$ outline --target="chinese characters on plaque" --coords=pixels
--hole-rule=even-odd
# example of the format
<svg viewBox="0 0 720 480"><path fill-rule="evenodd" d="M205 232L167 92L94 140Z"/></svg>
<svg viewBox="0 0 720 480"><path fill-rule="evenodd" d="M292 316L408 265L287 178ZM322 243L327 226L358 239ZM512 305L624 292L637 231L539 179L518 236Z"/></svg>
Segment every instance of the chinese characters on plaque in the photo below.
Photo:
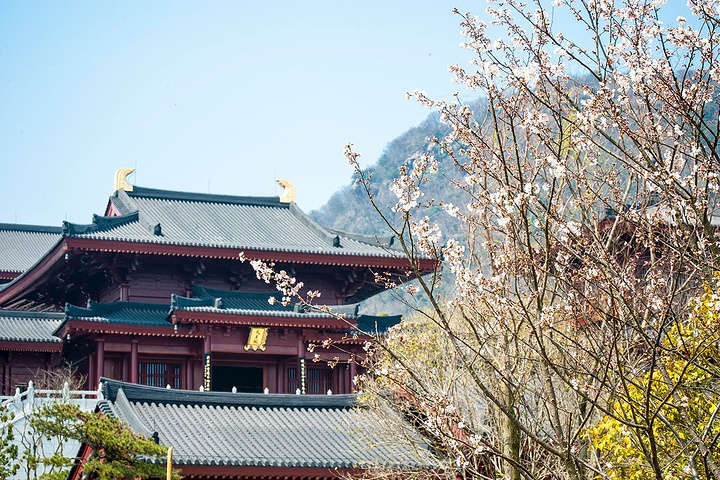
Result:
<svg viewBox="0 0 720 480"><path fill-rule="evenodd" d="M268 332L268 328L251 327L247 343L244 347L245 350L261 351L265 351Z"/></svg>

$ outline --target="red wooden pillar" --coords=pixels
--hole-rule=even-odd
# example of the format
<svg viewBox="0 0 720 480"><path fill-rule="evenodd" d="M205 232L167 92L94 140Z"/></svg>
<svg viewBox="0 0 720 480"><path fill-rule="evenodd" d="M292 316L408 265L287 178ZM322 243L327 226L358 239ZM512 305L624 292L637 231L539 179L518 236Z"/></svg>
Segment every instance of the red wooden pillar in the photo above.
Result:
<svg viewBox="0 0 720 480"><path fill-rule="evenodd" d="M285 365L283 360L276 362L276 384L275 389L276 387L275 393L286 393Z"/></svg>
<svg viewBox="0 0 720 480"><path fill-rule="evenodd" d="M8 376L8 365L4 360L2 363L2 383L0 386L0 394L5 395L10 395L9 381Z"/></svg>
<svg viewBox="0 0 720 480"><path fill-rule="evenodd" d="M130 363L129 367L130 369L130 373L129 378L131 383L137 384L139 380L138 351L138 340L136 339L131 340Z"/></svg>
<svg viewBox="0 0 720 480"><path fill-rule="evenodd" d="M204 339L203 347L204 353L211 353L212 344L211 337L212 327L208 327L208 328L205 334Z"/></svg>
<svg viewBox="0 0 720 480"><path fill-rule="evenodd" d="M194 379L194 371L195 365L193 357L188 357L185 361L185 382L184 389L195 390L200 386L195 384Z"/></svg>
<svg viewBox="0 0 720 480"><path fill-rule="evenodd" d="M93 387L96 388L99 382L99 379L104 376L104 339L98 339L96 342L96 375Z"/></svg>

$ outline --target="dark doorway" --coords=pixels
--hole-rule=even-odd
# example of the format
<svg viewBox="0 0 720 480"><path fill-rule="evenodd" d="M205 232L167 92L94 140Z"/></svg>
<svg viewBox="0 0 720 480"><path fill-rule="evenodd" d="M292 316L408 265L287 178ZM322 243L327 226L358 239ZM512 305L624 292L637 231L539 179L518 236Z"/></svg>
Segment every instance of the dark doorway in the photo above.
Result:
<svg viewBox="0 0 720 480"><path fill-rule="evenodd" d="M234 386L238 392L251 393L263 393L263 369L260 367L241 367L219 366L212 366L212 391L223 391L230 392Z"/></svg>

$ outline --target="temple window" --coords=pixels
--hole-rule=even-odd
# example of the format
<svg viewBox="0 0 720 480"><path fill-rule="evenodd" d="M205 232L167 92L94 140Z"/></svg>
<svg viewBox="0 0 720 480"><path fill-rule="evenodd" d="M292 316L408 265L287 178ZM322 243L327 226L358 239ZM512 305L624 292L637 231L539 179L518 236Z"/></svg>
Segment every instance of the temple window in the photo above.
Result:
<svg viewBox="0 0 720 480"><path fill-rule="evenodd" d="M165 387L169 384L171 388L177 389L181 388L182 368L181 364L177 363L169 363L158 361L140 361L138 364L139 372L138 379L139 383L148 386Z"/></svg>
<svg viewBox="0 0 720 480"><path fill-rule="evenodd" d="M332 370L328 368L307 368L307 394L325 394L328 390L332 390Z"/></svg>

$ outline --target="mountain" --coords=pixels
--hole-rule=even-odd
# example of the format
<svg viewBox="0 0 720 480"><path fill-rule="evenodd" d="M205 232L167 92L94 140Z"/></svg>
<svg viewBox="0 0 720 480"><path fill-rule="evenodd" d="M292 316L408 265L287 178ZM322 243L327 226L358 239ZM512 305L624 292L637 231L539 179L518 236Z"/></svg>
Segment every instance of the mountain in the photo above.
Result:
<svg viewBox="0 0 720 480"><path fill-rule="evenodd" d="M413 159L424 153L432 154L438 161L438 172L428 176L428 182L423 184L422 189L425 194L420 200L440 199L458 205L467 205L468 199L462 197L462 192L451 185L451 180L460 180L451 160L427 139L433 137L442 138L448 131L448 127L440 122L437 114L432 114L419 125L410 129L387 144L377 163L367 168L365 172L372 175L371 192L378 207L387 218L394 220L394 225L399 225L398 215L390 210L397 200L390 188L394 179L399 176L398 168L402 165L411 166ZM365 190L352 182L333 194L325 205L308 213L318 223L342 231L383 236L391 232L371 203ZM387 291L363 302L362 311L367 314L410 314L412 310L403 299L403 291ZM439 225L443 234L443 241L449 238L464 239L465 234L461 229L461 223L446 213L439 205L435 204L426 209L426 215ZM419 305L427 305L426 299L420 298ZM444 290L451 286L449 282L444 285Z"/></svg>
<svg viewBox="0 0 720 480"><path fill-rule="evenodd" d="M459 198L458 189L452 187L450 181L457 176L450 159L443 155L436 146L432 145L427 139L431 137L441 138L447 133L448 127L440 122L437 114L432 114L419 125L410 129L392 141L386 146L377 163L367 168L366 172L372 175L372 184L371 191L377 205L388 218L397 220L397 215L390 209L398 201L390 188L394 179L398 177L398 168L402 165L412 165L413 159L424 153L429 153L435 156L439 162L438 172L431 175L422 188L426 195L421 199L426 201L432 198L445 200L447 202L466 204L467 200ZM333 194L325 205L309 213L312 218L321 224L339 230L357 233L387 235L390 231L371 204L365 191L360 187L351 183ZM443 211L441 207L436 205L427 209L427 215L439 224L445 236L461 234L458 223Z"/></svg>

